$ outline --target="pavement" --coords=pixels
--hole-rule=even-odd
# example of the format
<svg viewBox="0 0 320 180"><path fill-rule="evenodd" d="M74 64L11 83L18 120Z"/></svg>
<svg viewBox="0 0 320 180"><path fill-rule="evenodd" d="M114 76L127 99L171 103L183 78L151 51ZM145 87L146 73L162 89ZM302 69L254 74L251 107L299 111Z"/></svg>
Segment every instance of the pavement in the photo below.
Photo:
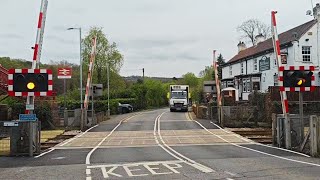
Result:
<svg viewBox="0 0 320 180"><path fill-rule="evenodd" d="M192 114L183 112L169 112L169 108L133 113L117 116L90 129L89 130L59 144L48 151L36 157L0 157L0 179L84 179L88 180L99 179L229 179L320 179L320 159L308 157L305 155L256 143L229 131L223 129L207 120L196 120Z"/></svg>

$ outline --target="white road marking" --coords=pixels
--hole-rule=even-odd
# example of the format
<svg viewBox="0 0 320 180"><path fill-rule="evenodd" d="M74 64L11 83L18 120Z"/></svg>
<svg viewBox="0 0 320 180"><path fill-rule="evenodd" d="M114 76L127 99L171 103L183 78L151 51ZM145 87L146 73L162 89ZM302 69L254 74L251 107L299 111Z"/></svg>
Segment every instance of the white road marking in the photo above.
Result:
<svg viewBox="0 0 320 180"><path fill-rule="evenodd" d="M92 180L92 177L86 177L86 180Z"/></svg>
<svg viewBox="0 0 320 180"><path fill-rule="evenodd" d="M98 126L99 124L96 125L88 129L82 133L64 142L61 142L63 143L56 145L59 146L63 146L78 138L82 136L92 129Z"/></svg>
<svg viewBox="0 0 320 180"><path fill-rule="evenodd" d="M55 160L59 160L67 158L65 157L55 157L57 158L51 158L51 159Z"/></svg>
<svg viewBox="0 0 320 180"><path fill-rule="evenodd" d="M170 174L174 173L178 174L181 173L176 170L176 169L181 168L183 167L178 163L186 163L183 161L153 161L151 162L142 162L134 163L118 164L98 165L87 166L87 170L95 169L100 168L104 177L105 178L109 178L109 176L123 177L126 174L119 174L114 172L116 169L118 173L120 171L119 170L123 169L129 177L146 176L151 175L149 174L136 174L138 173L133 174L133 172L141 171L144 170L148 170L151 174L152 175L157 175ZM172 172L166 172L168 171L162 172L157 172L154 170L160 170L160 168L157 168L161 165L171 171ZM87 171L87 177L91 174L91 170L89 175ZM149 167L151 166L158 166L156 167ZM133 170L133 167L140 167L138 168L134 168ZM144 168L146 169L139 169L141 168L145 167Z"/></svg>
<svg viewBox="0 0 320 180"><path fill-rule="evenodd" d="M106 171L106 168L101 168L103 176L105 177L103 178L109 178L109 174L114 176L121 177L122 177L122 175L114 173L113 171L118 167L116 165L114 168L113 166L110 170L109 168L109 171Z"/></svg>
<svg viewBox="0 0 320 180"><path fill-rule="evenodd" d="M129 167L136 167L139 165L129 165L131 166L127 165L129 166L123 166L123 167L128 175L128 176L132 177L147 176L149 175L147 174L134 174L131 172L140 171L142 170L137 168L135 169L129 169Z"/></svg>
<svg viewBox="0 0 320 180"><path fill-rule="evenodd" d="M229 172L230 171L226 171L224 172L232 176L237 176L237 174Z"/></svg>
<svg viewBox="0 0 320 180"><path fill-rule="evenodd" d="M91 175L91 169L86 169L86 175Z"/></svg>
<svg viewBox="0 0 320 180"><path fill-rule="evenodd" d="M53 149L51 149L47 151L42 153L39 155L34 157L34 158L38 158L47 154L55 150Z"/></svg>
<svg viewBox="0 0 320 180"><path fill-rule="evenodd" d="M185 161L177 160L173 160L175 161L154 161L148 162L150 161L140 162L129 163L121 164L115 164L99 165L91 165L86 167L90 169L99 168L109 167L120 166L125 166L138 165L136 166L142 165L146 165L163 164L172 164L181 163Z"/></svg>
<svg viewBox="0 0 320 180"><path fill-rule="evenodd" d="M157 127L157 133L158 133L158 135L161 142L162 142L162 144L159 143L159 142L156 143L163 149L171 155L176 158L176 159L181 160L183 161L183 158L186 164L187 164L205 173L211 173L211 172L214 172L214 170L201 164L196 162L195 161L181 154L169 146L164 141L161 135L161 131L160 131L160 120L161 118L165 112L164 112L157 117L156 120L155 120L154 131L156 130L156 127L158 125L158 127ZM155 136L156 142L158 138L157 138L157 136ZM154 134L156 134L155 131ZM163 144L164 146L161 145ZM180 157L177 156L180 156Z"/></svg>
<svg viewBox="0 0 320 180"><path fill-rule="evenodd" d="M118 123L118 125L106 136L97 144L99 145L97 145L87 154L86 159L86 164L89 165L90 163L90 158L93 152L101 146L101 145L107 138L111 136L114 131L120 126L123 121L126 121L140 114L136 114L134 115L133 115L124 119Z"/></svg>
<svg viewBox="0 0 320 180"><path fill-rule="evenodd" d="M224 141L234 146L251 151L255 152L269 156L284 160L298 163L310 165L320 167L320 164L311 163L303 161L296 160L284 157L279 156L272 154L271 154L257 150L246 147L230 142L227 140L223 138L218 136L219 135L216 135L207 129L200 123L198 121L194 121L197 123L204 129L208 132Z"/></svg>
<svg viewBox="0 0 320 180"><path fill-rule="evenodd" d="M161 168L153 167L149 167L152 166L156 166L159 164L148 164L150 165L146 164L145 163L144 167L151 172L152 175L161 175L168 174L172 174L172 172L165 172L159 173L161 172L157 172L154 170L158 170Z"/></svg>
<svg viewBox="0 0 320 180"><path fill-rule="evenodd" d="M259 143L258 143L250 140L246 142L251 142L253 144L266 147L275 149L288 152L296 154L307 157L311 157L310 156L305 154L290 150L277 147L271 146L266 145ZM233 132L224 129L218 125L214 123L211 121L210 123L214 125L220 129L228 133L232 133ZM235 135L238 137L240 136L241 139L246 139L239 135Z"/></svg>

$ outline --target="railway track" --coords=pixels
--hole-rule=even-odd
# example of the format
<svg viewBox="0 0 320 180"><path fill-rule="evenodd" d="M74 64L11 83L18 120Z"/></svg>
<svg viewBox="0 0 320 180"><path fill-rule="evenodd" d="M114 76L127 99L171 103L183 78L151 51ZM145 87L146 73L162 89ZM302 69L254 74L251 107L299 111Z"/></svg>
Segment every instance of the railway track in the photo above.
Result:
<svg viewBox="0 0 320 180"><path fill-rule="evenodd" d="M272 142L272 131L271 129L263 128L234 128L230 129L227 130L229 130L244 137L252 140L259 143L267 144L271 144Z"/></svg>

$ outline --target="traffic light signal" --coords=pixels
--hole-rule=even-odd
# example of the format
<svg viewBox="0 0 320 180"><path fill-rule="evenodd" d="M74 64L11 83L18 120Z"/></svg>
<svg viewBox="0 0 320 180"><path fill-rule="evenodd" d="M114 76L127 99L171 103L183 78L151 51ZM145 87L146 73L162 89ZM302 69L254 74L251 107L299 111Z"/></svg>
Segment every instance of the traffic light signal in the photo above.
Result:
<svg viewBox="0 0 320 180"><path fill-rule="evenodd" d="M8 92L9 96L51 96L52 94L53 87L52 76L52 71L48 69L10 69L8 72Z"/></svg>
<svg viewBox="0 0 320 180"><path fill-rule="evenodd" d="M43 92L48 91L48 74L43 73L37 74L31 73L25 74L19 73L15 73L17 74L13 74L13 91L16 92Z"/></svg>
<svg viewBox="0 0 320 180"><path fill-rule="evenodd" d="M312 85L313 76L313 72L309 70L284 70L283 73L283 86L286 87L311 87Z"/></svg>

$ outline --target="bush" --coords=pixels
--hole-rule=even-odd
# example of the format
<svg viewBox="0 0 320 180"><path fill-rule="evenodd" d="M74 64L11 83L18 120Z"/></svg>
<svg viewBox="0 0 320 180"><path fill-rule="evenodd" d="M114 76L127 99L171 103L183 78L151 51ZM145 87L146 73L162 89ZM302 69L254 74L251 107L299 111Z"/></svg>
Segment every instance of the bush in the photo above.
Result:
<svg viewBox="0 0 320 180"><path fill-rule="evenodd" d="M37 117L41 123L41 128L44 129L50 129L51 127L50 123L52 124L53 119L52 118L52 113L50 104L47 102L41 102L40 104L35 107L35 113L37 116Z"/></svg>
<svg viewBox="0 0 320 180"><path fill-rule="evenodd" d="M120 99L110 99L110 113L113 114L117 114L118 109L118 105L119 103L126 104L131 104L135 110L140 109L138 108L137 107L137 100L134 98L124 98ZM94 103L94 107L95 111L99 112L103 112L102 111L106 112L108 108L108 100L95 100ZM80 108L80 101L71 100L67 100L67 108L71 110L75 109ZM64 106L64 101L62 100L59 101L59 106ZM88 108L90 111L91 107L91 100Z"/></svg>

